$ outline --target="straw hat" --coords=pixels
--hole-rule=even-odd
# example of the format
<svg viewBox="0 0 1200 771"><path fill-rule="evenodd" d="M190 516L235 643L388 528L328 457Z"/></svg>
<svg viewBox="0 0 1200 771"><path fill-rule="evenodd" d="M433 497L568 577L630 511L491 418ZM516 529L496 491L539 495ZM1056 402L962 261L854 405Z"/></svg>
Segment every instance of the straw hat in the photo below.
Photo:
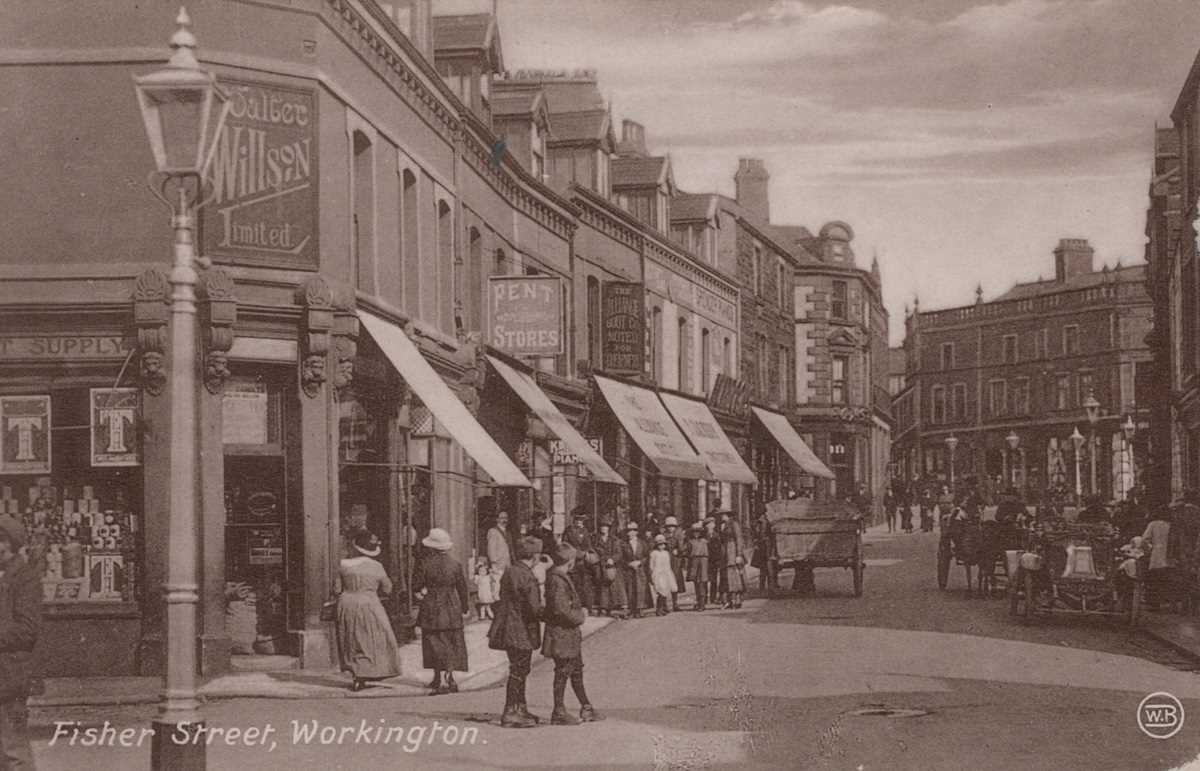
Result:
<svg viewBox="0 0 1200 771"><path fill-rule="evenodd" d="M381 552L381 543L379 538L375 535L367 531L363 531L356 536L353 541L353 546L356 551L363 555L373 557L378 556Z"/></svg>
<svg viewBox="0 0 1200 771"><path fill-rule="evenodd" d="M626 530L633 530L635 531L639 529L637 522L631 520L626 526Z"/></svg>
<svg viewBox="0 0 1200 771"><path fill-rule="evenodd" d="M678 519L674 516L668 516L664 521L664 526L678 526Z"/></svg>
<svg viewBox="0 0 1200 771"><path fill-rule="evenodd" d="M429 532L428 536L422 540L422 544L427 547L440 551L447 551L451 549L453 544L447 531L440 528L432 528Z"/></svg>

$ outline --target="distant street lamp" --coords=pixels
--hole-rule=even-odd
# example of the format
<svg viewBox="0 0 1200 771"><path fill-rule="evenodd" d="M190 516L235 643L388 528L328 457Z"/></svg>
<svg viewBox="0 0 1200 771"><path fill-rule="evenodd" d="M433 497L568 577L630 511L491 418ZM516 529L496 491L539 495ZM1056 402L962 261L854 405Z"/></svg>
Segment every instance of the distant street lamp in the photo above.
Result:
<svg viewBox="0 0 1200 771"><path fill-rule="evenodd" d="M1015 431L1010 431L1005 440L1010 451L1010 480L1009 478L1010 487L1015 490L1017 486L1017 475L1016 470L1017 454L1017 450L1020 440L1019 436L1015 434Z"/></svg>
<svg viewBox="0 0 1200 771"><path fill-rule="evenodd" d="M1096 428L1099 417L1101 405L1095 398L1093 391L1089 390L1088 395L1083 404L1090 426L1090 442L1089 446L1090 466L1090 493L1093 495L1097 494L1096 459Z"/></svg>
<svg viewBox="0 0 1200 771"><path fill-rule="evenodd" d="M230 106L214 75L200 66L195 55L196 42L186 10L181 8L175 22L180 26L170 39L172 54L165 67L147 75L134 77L137 100L157 168L150 176L152 192L171 210L171 224L174 231L171 307L171 402L170 495L168 515L167 580L164 588L167 611L167 657L162 709L153 722L151 761L153 769L204 769L206 758L202 720L196 686L197 666L196 607L198 603L195 469L197 457L196 394L197 374L196 306L195 297L198 258L195 249L196 213L204 197L205 177Z"/></svg>
<svg viewBox="0 0 1200 771"><path fill-rule="evenodd" d="M1080 468L1080 452L1085 438L1079 431L1076 425L1070 438L1074 446L1074 458L1075 486L1076 502L1079 503L1082 497L1082 490Z"/></svg>
<svg viewBox="0 0 1200 771"><path fill-rule="evenodd" d="M1132 413L1121 426L1125 448L1124 446L1123 458L1127 454L1127 459L1129 471L1129 482L1132 483L1134 474L1133 440L1136 433L1136 425L1133 420ZM1126 479L1124 467L1122 469L1122 482L1123 496L1126 500L1133 484L1126 485Z"/></svg>
<svg viewBox="0 0 1200 771"><path fill-rule="evenodd" d="M955 452L959 442L958 438L952 434L943 440L949 452L949 480L951 489L953 492L955 481Z"/></svg>

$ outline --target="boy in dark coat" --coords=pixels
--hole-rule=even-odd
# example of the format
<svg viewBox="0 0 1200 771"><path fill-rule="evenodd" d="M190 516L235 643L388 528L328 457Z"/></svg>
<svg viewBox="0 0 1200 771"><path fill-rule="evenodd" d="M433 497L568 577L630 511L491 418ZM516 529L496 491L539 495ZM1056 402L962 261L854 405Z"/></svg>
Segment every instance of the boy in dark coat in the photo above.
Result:
<svg viewBox="0 0 1200 771"><path fill-rule="evenodd" d="M579 552L565 542L558 547L553 554L554 567L547 574L544 616L546 625L541 654L555 661L553 688L554 706L550 722L555 725L575 725L581 722L591 722L603 719L590 704L583 684L582 637L581 628L585 617L577 592L571 580L572 571ZM566 685L569 680L581 707L579 719L566 711L564 702Z"/></svg>
<svg viewBox="0 0 1200 771"><path fill-rule="evenodd" d="M34 764L28 731L25 704L28 692L32 653L40 629L42 592L39 572L18 552L25 544L24 526L12 516L0 516L0 646L0 768L33 768Z"/></svg>
<svg viewBox="0 0 1200 771"><path fill-rule="evenodd" d="M586 554L595 552L592 534L585 528L586 512L578 508L574 514L573 524L564 531L562 540L573 547L578 552L571 577L579 595L584 609L590 613L595 599L595 592L592 578L594 571L593 566L587 563Z"/></svg>
<svg viewBox="0 0 1200 771"><path fill-rule="evenodd" d="M543 605L538 581L532 571L543 546L540 538L525 535L518 545L518 560L501 577L499 598L495 610L495 617L489 631L489 647L494 650L505 650L509 660L509 670L504 711L500 723L505 727L525 728L535 726L540 719L528 712L526 704L526 679L530 671L532 654L542 643L540 622L543 612Z"/></svg>

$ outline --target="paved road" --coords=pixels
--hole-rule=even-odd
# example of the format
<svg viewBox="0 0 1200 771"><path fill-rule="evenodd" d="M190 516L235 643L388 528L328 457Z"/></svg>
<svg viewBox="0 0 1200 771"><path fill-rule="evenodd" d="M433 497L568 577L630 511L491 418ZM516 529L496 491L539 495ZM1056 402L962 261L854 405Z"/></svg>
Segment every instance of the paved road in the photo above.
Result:
<svg viewBox="0 0 1200 771"><path fill-rule="evenodd" d="M275 726L274 747L210 747L210 768L362 769L377 768L694 768L733 767L841 769L1169 769L1200 756L1200 677L1177 667L1183 663L1117 625L1048 620L1027 628L1011 622L1002 600L967 599L961 574L954 574L948 593L936 589L933 565L936 535L869 536L866 596L855 599L845 571L817 571L817 596L751 600L741 611L688 612L612 625L586 642L587 677L593 702L610 718L601 724L513 731L493 726L503 697L501 690L437 697L303 701L237 700L209 705L210 726L226 727ZM1174 739L1159 741L1142 736L1134 721L1137 704L1145 695L1163 689L1181 697L1193 718ZM42 768L73 768L101 763L113 768L146 767L148 749L48 747L44 740L38 748ZM410 726L427 726L421 746L371 741L384 734L349 732L341 744L294 741L292 723L332 727L401 726L405 742L419 739ZM551 669L542 665L530 680L531 707L548 716ZM914 710L911 718L855 715L863 710ZM458 732L447 746L446 725Z"/></svg>

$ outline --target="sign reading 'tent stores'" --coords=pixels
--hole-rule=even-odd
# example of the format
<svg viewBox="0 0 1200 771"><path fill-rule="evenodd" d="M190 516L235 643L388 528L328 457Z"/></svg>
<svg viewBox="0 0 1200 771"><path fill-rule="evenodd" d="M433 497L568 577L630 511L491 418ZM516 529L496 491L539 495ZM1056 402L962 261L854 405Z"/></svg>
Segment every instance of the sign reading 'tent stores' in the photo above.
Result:
<svg viewBox="0 0 1200 771"><path fill-rule="evenodd" d="M490 343L494 348L514 356L555 356L563 353L563 292L561 279L551 276L497 276L489 278Z"/></svg>

